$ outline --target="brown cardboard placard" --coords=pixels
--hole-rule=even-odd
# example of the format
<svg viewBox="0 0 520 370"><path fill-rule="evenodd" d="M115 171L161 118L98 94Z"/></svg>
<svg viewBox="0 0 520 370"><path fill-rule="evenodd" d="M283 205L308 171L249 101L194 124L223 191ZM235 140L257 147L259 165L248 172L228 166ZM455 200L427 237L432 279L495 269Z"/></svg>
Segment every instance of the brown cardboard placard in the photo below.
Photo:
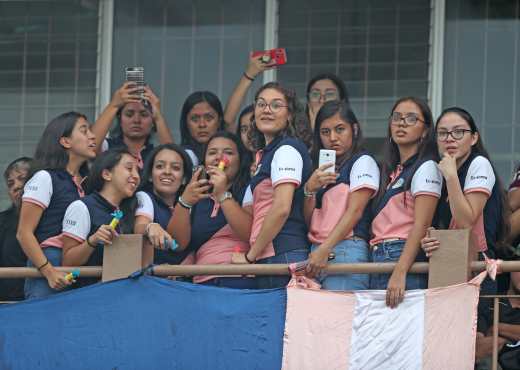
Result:
<svg viewBox="0 0 520 370"><path fill-rule="evenodd" d="M474 258L471 247L470 229L454 229L452 230L432 230L429 232L431 237L435 237L440 241L440 245L439 249L435 251L429 259L429 278L428 287L430 288L447 286L460 283L467 282L470 276L470 263Z"/></svg>
<svg viewBox="0 0 520 370"><path fill-rule="evenodd" d="M117 279L125 278L134 272L140 270L142 267L142 261L143 239L141 234L126 234L114 238L112 245L104 247L103 264L102 281L105 282Z"/></svg>

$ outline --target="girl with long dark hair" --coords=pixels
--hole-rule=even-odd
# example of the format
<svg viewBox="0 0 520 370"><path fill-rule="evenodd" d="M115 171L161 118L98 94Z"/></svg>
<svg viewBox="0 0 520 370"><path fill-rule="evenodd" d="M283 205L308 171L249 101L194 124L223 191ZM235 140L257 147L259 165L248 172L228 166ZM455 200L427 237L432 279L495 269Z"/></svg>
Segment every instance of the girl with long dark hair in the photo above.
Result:
<svg viewBox="0 0 520 370"><path fill-rule="evenodd" d="M203 162L203 157L204 147L208 141L216 132L225 128L221 103L218 97L214 94L208 91L197 91L188 96L183 105L180 118L181 140L181 144L189 155L192 161L192 165L196 166Z"/></svg>
<svg viewBox="0 0 520 370"><path fill-rule="evenodd" d="M297 100L294 92L286 89L279 84L273 82L264 85L255 95L255 110L251 136L254 147L260 151L258 165L255 176L251 179L251 191L254 196L253 209L253 223L250 241L251 249L246 253L234 256L234 263L261 263L265 264L298 262L306 259L309 251L309 243L307 239L307 228L303 213L303 185L307 182L312 170L311 160L307 148L303 142L295 138L296 126ZM282 287L289 281L289 277L268 276L257 278L259 288Z"/></svg>
<svg viewBox="0 0 520 370"><path fill-rule="evenodd" d="M70 282L65 279L65 274L57 271L54 266L61 266L63 244L61 236L63 217L67 208L70 204L85 195L81 183L86 170L86 162L96 156L95 136L90 130L86 117L80 113L68 112L57 117L50 122L45 129L35 151L35 159L33 171L24 187L17 238L28 258L28 266L35 266L43 275L45 279L26 279L25 290L26 298L36 298L50 295L68 286Z"/></svg>
<svg viewBox="0 0 520 370"><path fill-rule="evenodd" d="M169 222L173 215L173 211L178 198L191 178L192 170L191 160L186 153L180 146L173 144L164 144L155 148L145 164L141 186L136 195L138 202L134 232L145 235L145 250L144 264L148 265L152 262L156 264L180 264L187 254L172 250L172 238L166 230Z"/></svg>
<svg viewBox="0 0 520 370"><path fill-rule="evenodd" d="M134 225L134 216L136 201L134 195L140 181L138 164L130 152L124 148L110 150L100 154L93 164L86 184L87 196L70 204L66 211L63 221L63 264L67 266L101 266L103 262L103 249L105 244L110 245L114 237L121 233L132 233ZM115 229L109 225L117 210L123 211L123 217ZM98 279L81 279L75 284L79 287L95 283Z"/></svg>
<svg viewBox="0 0 520 370"><path fill-rule="evenodd" d="M427 278L423 275L407 273L410 267L415 261L426 260L419 243L431 225L442 187L442 176L435 162L435 148L433 119L428 105L420 99L415 97L400 98L394 105L389 118L388 139L384 152L380 187L373 204L372 238L370 242L373 262L398 262L392 274L372 274L370 285L371 289L387 289L386 302L388 306L395 307L403 300L405 289L421 289L427 287Z"/></svg>
<svg viewBox="0 0 520 370"><path fill-rule="evenodd" d="M378 191L380 173L375 159L362 148L362 134L360 125L354 113L345 101L329 101L323 105L317 115L314 131L313 159L317 168L320 149L327 149L336 151L336 163L323 165L315 170L305 185L304 190L305 199L304 210L307 222L310 226L309 240L313 243L306 272L311 276L317 276L324 289L333 290L360 290L369 288L369 274L355 274L324 276L318 273L327 266L330 253L334 253L335 258L330 263L357 263L369 261L368 241L369 237L369 223L365 211L370 199ZM330 172L328 168L334 166L334 171Z"/></svg>
<svg viewBox="0 0 520 370"><path fill-rule="evenodd" d="M127 82L114 93L110 102L92 126L92 130L96 137L96 143L98 152L116 148L127 148L136 159L141 169L154 146L151 141L153 133L157 132L159 144L172 143L173 139L165 119L161 112L160 101L148 85L144 87L143 98L136 94L141 88L131 82ZM115 118L117 122L111 131L109 138L105 138Z"/></svg>
<svg viewBox="0 0 520 370"><path fill-rule="evenodd" d="M501 182L495 170L485 149L475 122L470 113L460 107L452 107L444 110L437 120L436 125L437 148L440 159L438 166L445 180L445 184L439 204L437 208L434 226L443 229L471 229L471 245L474 249L469 252L474 257L483 260L485 255L491 258L496 258L500 248L509 235L509 209ZM486 335L480 313L489 312L492 300L484 298L479 301L479 317L476 337L480 338ZM439 241L435 238L427 236L421 240L421 245L428 258L439 248ZM480 289L483 295L497 294L497 282L487 277L482 283Z"/></svg>
<svg viewBox="0 0 520 370"><path fill-rule="evenodd" d="M220 131L208 140L204 156L204 163L209 179L200 179L202 168L198 168L194 173L192 179L183 192L175 208L175 213L169 224L168 230L177 241L182 249L195 252L194 263L199 265L212 264L226 264L231 263L233 252L246 252L249 248L249 241L252 219L252 194L245 191L249 181L249 164L242 160L246 152L237 136L225 131ZM257 286L253 278L239 277L195 276L193 282L202 284L234 288L253 288Z"/></svg>
<svg viewBox="0 0 520 370"><path fill-rule="evenodd" d="M477 127L470 113L460 107L452 107L444 110L439 117L436 124L436 134L438 151L440 156L439 168L444 178L446 184L437 212L435 226L444 229L455 229L468 228L472 230L474 253L483 252L492 258L496 258L497 244L506 239L508 235L508 207L506 203L502 185L485 149ZM423 238L422 246L428 257L440 246L435 238Z"/></svg>

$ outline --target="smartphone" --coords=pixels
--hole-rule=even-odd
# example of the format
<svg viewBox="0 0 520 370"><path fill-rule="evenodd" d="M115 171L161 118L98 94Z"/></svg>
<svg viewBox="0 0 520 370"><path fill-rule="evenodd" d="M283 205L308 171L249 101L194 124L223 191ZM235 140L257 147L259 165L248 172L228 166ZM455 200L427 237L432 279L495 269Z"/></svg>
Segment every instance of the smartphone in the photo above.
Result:
<svg viewBox="0 0 520 370"><path fill-rule="evenodd" d="M140 98L144 100L144 88L145 84L144 79L144 67L129 67L125 68L125 80L128 82L133 82L136 86L140 88L136 93L136 94L140 96Z"/></svg>
<svg viewBox="0 0 520 370"><path fill-rule="evenodd" d="M199 180L205 179L209 180L209 176L206 171L205 166L201 165L199 165L197 169L200 168L201 168L201 172L199 176Z"/></svg>
<svg viewBox="0 0 520 370"><path fill-rule="evenodd" d="M259 51L253 52L252 57L257 57L262 56L262 62L267 64L272 62L273 60L275 61L274 65L277 66L283 65L287 63L287 59L286 50L282 48L269 49L271 50Z"/></svg>
<svg viewBox="0 0 520 370"><path fill-rule="evenodd" d="M206 170L204 165L199 165L195 167L194 166L193 172L196 172L200 167L201 169L201 171L199 175L198 180L200 180L204 179L209 180L209 176ZM213 191L213 187L212 185L208 191L208 193L212 193Z"/></svg>
<svg viewBox="0 0 520 370"><path fill-rule="evenodd" d="M335 171L336 156L336 152L333 150L320 149L319 154L319 167L320 167L326 164L331 163L334 165L330 167L326 169L325 168L325 172L329 172L334 173Z"/></svg>

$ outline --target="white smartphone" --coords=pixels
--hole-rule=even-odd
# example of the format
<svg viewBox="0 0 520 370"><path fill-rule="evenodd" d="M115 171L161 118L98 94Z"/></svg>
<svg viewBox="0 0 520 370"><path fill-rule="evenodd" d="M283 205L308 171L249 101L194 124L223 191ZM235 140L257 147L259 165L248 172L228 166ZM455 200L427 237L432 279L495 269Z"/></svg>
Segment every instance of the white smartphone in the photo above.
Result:
<svg viewBox="0 0 520 370"><path fill-rule="evenodd" d="M325 172L329 172L334 173L335 171L336 156L336 152L333 150L320 149L319 154L319 167L329 163L332 163L333 165L325 170Z"/></svg>

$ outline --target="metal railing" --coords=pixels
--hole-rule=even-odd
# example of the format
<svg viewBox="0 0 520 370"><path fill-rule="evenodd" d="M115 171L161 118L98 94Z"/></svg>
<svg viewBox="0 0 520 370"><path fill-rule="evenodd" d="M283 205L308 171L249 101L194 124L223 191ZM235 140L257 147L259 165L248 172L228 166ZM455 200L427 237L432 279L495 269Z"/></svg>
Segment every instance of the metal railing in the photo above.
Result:
<svg viewBox="0 0 520 370"><path fill-rule="evenodd" d="M213 275L228 276L235 275L290 275L288 264L273 264L269 265L253 264L245 264L243 265L157 265L150 268L151 274L155 276L180 276ZM391 273L397 263L357 263L355 264L340 264L328 265L324 270L327 274L332 275L351 273ZM484 295L480 298L492 298L494 302L492 370L498 370L498 342L499 298L516 298L520 296L506 295ZM0 269L0 279L25 278L36 278L43 276L36 268L24 267L5 267ZM59 271L66 273L70 272L74 269L78 269L80 273L79 278L92 277L101 278L103 267L98 266L94 267L54 267ZM509 272L520 271L520 261L503 261L500 266L500 272ZM429 272L429 263L419 262L412 265L409 272L425 274ZM482 261L475 261L470 263L470 270L475 273L486 270L486 263Z"/></svg>

